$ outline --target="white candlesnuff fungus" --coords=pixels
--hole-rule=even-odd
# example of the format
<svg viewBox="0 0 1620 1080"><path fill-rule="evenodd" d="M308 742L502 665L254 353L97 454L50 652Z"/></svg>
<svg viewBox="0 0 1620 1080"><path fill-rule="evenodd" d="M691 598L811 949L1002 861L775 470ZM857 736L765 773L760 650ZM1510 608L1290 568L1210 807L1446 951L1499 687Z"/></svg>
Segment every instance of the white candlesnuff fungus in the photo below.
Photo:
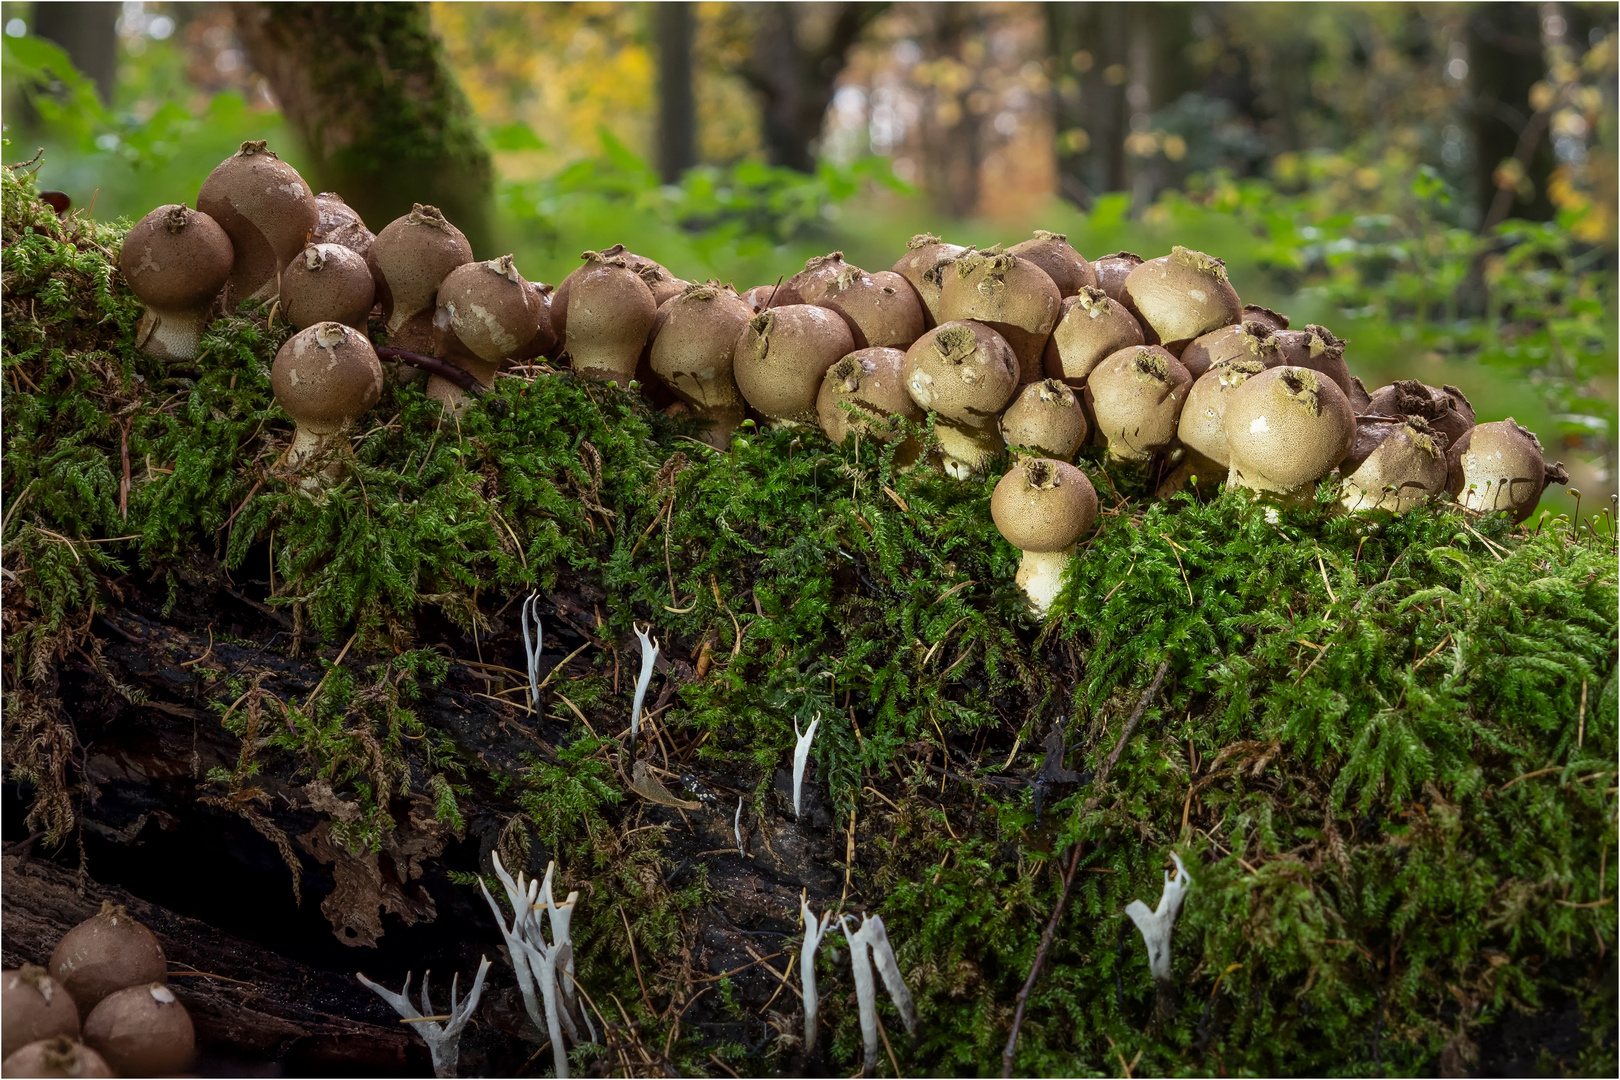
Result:
<svg viewBox="0 0 1620 1080"><path fill-rule="evenodd" d="M804 732L800 734L796 718L794 722L797 744L794 757L793 778L793 798L795 817L800 816L802 785L803 778L813 740L821 719L819 712L815 718Z"/></svg>
<svg viewBox="0 0 1620 1080"><path fill-rule="evenodd" d="M743 797L739 795L739 801L734 820L734 834L736 839L739 855L746 857L741 827L741 819L744 801Z"/></svg>
<svg viewBox="0 0 1620 1080"><path fill-rule="evenodd" d="M641 710L660 650L657 640L650 636L650 624L646 632L633 623L633 628L639 640L642 660L642 666L634 694L631 725L631 747L633 752L639 733Z"/></svg>
<svg viewBox="0 0 1620 1080"><path fill-rule="evenodd" d="M871 969L874 962L909 1034L915 1036L917 1022L915 1005L900 973L880 916L864 916L858 930L851 933L849 916L840 917L839 924L849 944L852 971L856 987L864 1049L864 1068L869 1073L876 1068L879 1041L874 982Z"/></svg>
<svg viewBox="0 0 1620 1080"><path fill-rule="evenodd" d="M539 596L538 592L532 592L523 603L520 613L520 618L525 648L531 705L537 709L539 704L538 664L543 646L543 629L538 612ZM532 621L534 635L531 641L530 631Z"/></svg>
<svg viewBox="0 0 1620 1080"><path fill-rule="evenodd" d="M1156 983L1161 986L1172 981L1171 932L1191 883L1179 855L1173 852L1170 856L1174 863L1175 873L1165 872L1165 882L1157 908L1150 911L1140 900L1134 900L1124 909L1141 933L1147 950L1150 969Z"/></svg>
<svg viewBox="0 0 1620 1080"><path fill-rule="evenodd" d="M492 963L482 955L473 986L464 1002L459 999L459 974L453 976L448 1017L441 1023L436 1020L429 992L429 972L425 971L421 987L422 1012L418 1011L409 999L411 976L408 972L402 993L396 994L369 979L362 973L356 973L359 981L382 997L404 1020L411 1021L407 1026L425 1041L429 1048L436 1077L456 1077L459 1052L459 1037L479 1003L486 974Z"/></svg>
<svg viewBox="0 0 1620 1080"><path fill-rule="evenodd" d="M805 1049L806 1055L813 1050L816 1042L819 999L817 988L814 960L821 941L833 921L832 912L824 912L818 921L809 908L806 900L801 896L801 915L804 931L800 954L800 967L803 990L803 1001L805 1013Z"/></svg>

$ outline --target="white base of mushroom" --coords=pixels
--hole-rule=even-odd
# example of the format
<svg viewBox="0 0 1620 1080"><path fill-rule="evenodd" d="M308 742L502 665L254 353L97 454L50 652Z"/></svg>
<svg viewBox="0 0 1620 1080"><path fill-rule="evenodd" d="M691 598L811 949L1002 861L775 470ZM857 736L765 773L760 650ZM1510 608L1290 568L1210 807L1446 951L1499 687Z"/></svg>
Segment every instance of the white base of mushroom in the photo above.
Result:
<svg viewBox="0 0 1620 1080"><path fill-rule="evenodd" d="M935 431L940 441L944 471L954 479L968 479L982 475L990 461L1005 450L1005 444L996 424L983 428L968 428L941 419L936 422Z"/></svg>
<svg viewBox="0 0 1620 1080"><path fill-rule="evenodd" d="M313 462L339 448L344 441L342 428L319 431L313 430L306 424L300 424L296 429L293 439L283 458L283 463L287 469L299 472L307 471ZM344 471L342 460L334 460L318 471L300 480L300 487L312 491L341 479Z"/></svg>
<svg viewBox="0 0 1620 1080"><path fill-rule="evenodd" d="M1070 559L1076 552L1078 543L1059 551L1049 552L1024 552L1015 580L1028 596L1031 607L1035 614L1044 618L1061 588L1064 573Z"/></svg>
<svg viewBox="0 0 1620 1080"><path fill-rule="evenodd" d="M460 416L471 402L460 386L436 374L431 374L424 389L425 396L442 404L442 418L449 419ZM463 356L458 356L449 362L471 374L485 390L492 388L494 377L502 364L498 363L493 364Z"/></svg>
<svg viewBox="0 0 1620 1080"><path fill-rule="evenodd" d="M193 312L167 312L149 307L137 326L136 345L150 354L164 359L177 360L195 359L200 347L200 335L206 320Z"/></svg>

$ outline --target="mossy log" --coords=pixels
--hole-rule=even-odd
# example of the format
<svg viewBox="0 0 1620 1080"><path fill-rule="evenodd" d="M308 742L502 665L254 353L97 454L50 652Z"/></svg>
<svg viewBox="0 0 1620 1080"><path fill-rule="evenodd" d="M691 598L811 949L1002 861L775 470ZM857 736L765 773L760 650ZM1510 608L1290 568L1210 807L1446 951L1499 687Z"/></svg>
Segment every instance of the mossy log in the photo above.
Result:
<svg viewBox="0 0 1620 1080"><path fill-rule="evenodd" d="M113 267L121 230L55 216L7 169L3 205L4 362L5 963L42 959L53 935L105 894L125 899L163 935L209 1054L301 1071L334 1033L355 1055L324 1068L427 1068L353 971L398 986L407 972L470 976L482 954L498 961L461 1059L467 1074L532 1071L544 1038L528 1024L476 880L501 859L582 893L572 936L605 1045L576 1050L577 1071L847 1075L861 1050L851 977L841 950L821 951L822 1037L806 1057L797 995L798 907L881 913L922 1019L914 1045L886 1013L895 1059L906 1073L993 1073L1073 844L1086 852L1021 1030L1019 1074L1521 1070L1614 1071L1616 564L1613 532L1549 519L1518 526L1442 504L1400 517L1257 506L1241 494L1151 499L1151 480L1084 459L1104 508L1044 623L1034 622L1013 579L1019 554L995 534L985 482L895 470L891 447L833 448L812 431L746 429L724 454L636 396L537 367L504 377L449 427L416 386L394 386L351 440L341 484L310 494L277 465L292 428L269 394L268 363L288 331L265 308L217 313L195 365L165 367L132 345L139 309ZM1193 879L1171 949L1183 1009L1165 1013L1124 906L1157 899L1172 850ZM639 656L633 626L651 624L661 646L639 747L643 781L625 736ZM1103 785L1090 780L1164 660L1168 674ZM820 717L802 809L792 810L793 729ZM545 632L532 708L519 611L533 594Z"/></svg>

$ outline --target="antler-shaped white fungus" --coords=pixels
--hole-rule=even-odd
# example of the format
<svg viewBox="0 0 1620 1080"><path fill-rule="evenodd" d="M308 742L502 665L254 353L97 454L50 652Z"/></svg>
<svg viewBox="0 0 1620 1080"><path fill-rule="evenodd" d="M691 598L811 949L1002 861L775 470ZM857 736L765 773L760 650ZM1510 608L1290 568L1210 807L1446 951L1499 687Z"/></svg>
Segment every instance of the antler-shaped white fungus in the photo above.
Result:
<svg viewBox="0 0 1620 1080"><path fill-rule="evenodd" d="M860 928L852 934L849 928L849 916L840 917L839 924L849 944L852 970L856 987L864 1049L864 1069L870 1073L875 1069L878 1059L878 1020L875 1001L875 988L871 968L874 960L889 993L899 1010L908 1034L915 1036L917 1019L914 1003L901 975L880 916L864 916Z"/></svg>
<svg viewBox="0 0 1620 1080"><path fill-rule="evenodd" d="M647 631L643 631L639 626L632 624L640 643L642 666L634 694L631 729L631 748L635 747L639 732L641 712L646 693L654 671L655 664L660 652L658 642L650 636L650 623Z"/></svg>
<svg viewBox="0 0 1620 1080"><path fill-rule="evenodd" d="M543 631L538 613L539 596L538 592L532 592L525 600L521 608L520 617L526 654L530 697L533 706L537 709L539 704L539 692L538 668L543 642ZM534 638L531 645L530 627L532 621L534 628Z"/></svg>
<svg viewBox="0 0 1620 1080"><path fill-rule="evenodd" d="M486 974L492 962L483 956L467 1000L459 1002L459 975L453 976L449 1014L439 1023L430 1000L429 987L430 972L425 971L421 987L422 1013L409 1000L411 976L408 972L401 994L396 994L357 972L358 981L379 995L405 1020L413 1022L408 1025L428 1044L436 1077L455 1077L457 1070L460 1035L478 1004Z"/></svg>
<svg viewBox="0 0 1620 1080"><path fill-rule="evenodd" d="M818 922L809 908L806 900L801 896L801 916L804 926L804 933L800 955L800 968L803 987L803 1000L805 1015L805 1053L812 1051L816 1043L819 998L817 988L814 960L822 938L832 924L833 914L825 911Z"/></svg>
<svg viewBox="0 0 1620 1080"><path fill-rule="evenodd" d="M1124 911L1133 921L1141 933L1147 949L1150 968L1156 983L1169 984L1172 978L1171 955L1171 933L1190 884L1190 879L1179 856L1172 851L1171 856L1175 866L1175 873L1166 872L1163 890L1157 908L1151 912L1140 900L1133 900Z"/></svg>
<svg viewBox="0 0 1620 1080"><path fill-rule="evenodd" d="M818 728L821 717L819 712L806 731L799 733L796 717L794 723L795 732L798 739L794 757L793 778L793 802L796 818L800 815L802 783L813 739Z"/></svg>

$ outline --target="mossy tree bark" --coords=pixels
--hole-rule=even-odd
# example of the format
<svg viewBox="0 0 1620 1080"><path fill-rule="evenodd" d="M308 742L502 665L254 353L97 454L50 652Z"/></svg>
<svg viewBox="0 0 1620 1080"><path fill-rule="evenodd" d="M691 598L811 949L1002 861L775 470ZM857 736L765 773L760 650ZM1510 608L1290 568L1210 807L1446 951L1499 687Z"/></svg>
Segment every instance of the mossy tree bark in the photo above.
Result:
<svg viewBox="0 0 1620 1080"><path fill-rule="evenodd" d="M435 204L466 234L479 258L493 256L489 220L493 168L469 105L445 59L441 45L430 26L427 5L411 3L287 4L250 3L234 6L236 30L256 67L265 75L282 106L317 161L316 172L320 189L338 191L376 231L420 202Z"/></svg>

